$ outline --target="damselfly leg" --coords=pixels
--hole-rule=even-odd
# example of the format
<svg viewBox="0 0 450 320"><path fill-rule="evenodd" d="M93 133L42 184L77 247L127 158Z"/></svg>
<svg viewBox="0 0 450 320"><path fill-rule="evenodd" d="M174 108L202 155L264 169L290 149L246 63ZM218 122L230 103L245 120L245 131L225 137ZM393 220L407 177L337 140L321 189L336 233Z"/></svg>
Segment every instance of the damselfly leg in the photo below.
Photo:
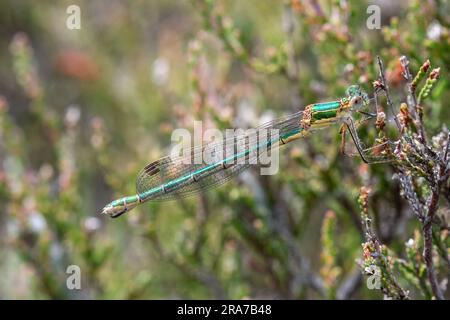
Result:
<svg viewBox="0 0 450 320"><path fill-rule="evenodd" d="M364 162L368 164L381 163L385 163L393 161L393 147L394 143L390 141L386 141L374 146L368 148L364 148L363 144L360 139L358 134L356 128L359 123L355 123L354 118L349 117L341 128L342 141L341 144L341 153L352 156L359 156ZM347 129L349 132L355 147L357 150L357 154L348 153L345 151L346 137L346 133Z"/></svg>

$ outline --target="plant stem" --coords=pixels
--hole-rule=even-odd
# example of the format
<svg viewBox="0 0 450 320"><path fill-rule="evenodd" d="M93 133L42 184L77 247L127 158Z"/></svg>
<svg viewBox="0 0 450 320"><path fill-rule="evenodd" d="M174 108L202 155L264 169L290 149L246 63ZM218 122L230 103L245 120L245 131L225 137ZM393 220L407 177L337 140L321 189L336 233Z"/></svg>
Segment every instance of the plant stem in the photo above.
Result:
<svg viewBox="0 0 450 320"><path fill-rule="evenodd" d="M432 257L432 221L429 215L426 220L423 226L424 245L423 256L426 264L427 274L433 293L438 300L444 300L444 297L439 287L433 264ZM434 193L433 193L429 210L428 214L431 214L433 215L437 208L438 196Z"/></svg>
<svg viewBox="0 0 450 320"><path fill-rule="evenodd" d="M384 90L386 95L387 101L388 106L394 117L395 122L400 133L401 131L401 127L393 108L393 104L391 98L390 99L389 87L386 80L384 72L383 62L379 56L377 56L377 58L379 69L379 73L380 79L383 85Z"/></svg>
<svg viewBox="0 0 450 320"><path fill-rule="evenodd" d="M416 127L419 132L419 139L422 143L426 143L426 137L424 128L423 123L423 107L417 103L417 99L415 94L415 90L412 84L413 78L410 72L409 67L409 61L407 57L403 56L399 58L404 70L403 74L407 81L408 94L412 103L411 109L414 119L414 123Z"/></svg>
<svg viewBox="0 0 450 320"><path fill-rule="evenodd" d="M433 293L438 300L444 300L443 294L439 286L434 268L432 257L432 247L433 243L432 238L432 229L433 219L437 211L441 184L440 181L440 177L444 175L444 167L440 166L439 174L437 182L437 185L432 188L432 194L430 199L430 203L428 207L428 212L423 224L424 248L423 253L423 257L425 261L427 272L427 274Z"/></svg>

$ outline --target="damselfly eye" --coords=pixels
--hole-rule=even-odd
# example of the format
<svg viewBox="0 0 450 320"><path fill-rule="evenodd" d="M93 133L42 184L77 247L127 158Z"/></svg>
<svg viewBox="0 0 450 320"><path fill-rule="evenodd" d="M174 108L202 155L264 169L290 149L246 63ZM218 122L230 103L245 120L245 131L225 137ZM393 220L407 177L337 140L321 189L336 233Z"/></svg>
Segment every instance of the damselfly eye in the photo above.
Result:
<svg viewBox="0 0 450 320"><path fill-rule="evenodd" d="M351 100L351 103L353 107L357 108L361 107L362 103L362 98L358 96L357 97L353 97Z"/></svg>
<svg viewBox="0 0 450 320"><path fill-rule="evenodd" d="M360 103L361 99L362 98L356 97L358 98L355 98L354 102L356 103Z"/></svg>

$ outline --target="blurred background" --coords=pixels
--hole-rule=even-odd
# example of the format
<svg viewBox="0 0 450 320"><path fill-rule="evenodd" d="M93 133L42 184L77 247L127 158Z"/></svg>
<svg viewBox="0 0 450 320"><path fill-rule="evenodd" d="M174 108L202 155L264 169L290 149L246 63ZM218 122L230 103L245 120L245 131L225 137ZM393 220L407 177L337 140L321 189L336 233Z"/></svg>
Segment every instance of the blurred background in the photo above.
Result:
<svg viewBox="0 0 450 320"><path fill-rule="evenodd" d="M193 120L201 120L209 128L251 127L298 110L307 104L340 98L349 84L359 83L372 95L372 82L378 78L376 55L383 57L396 106L407 99L398 58L407 54L414 74L427 58L434 67L441 67L441 78L425 108L426 126L430 136L450 121L450 109L442 103L450 100L448 69L450 65L449 2L445 0L416 1L252 0L185 1L52 1L2 0L0 4L0 299L169 299L188 298L383 299L381 290L369 290L360 267L364 239L358 197L361 186L371 187L369 207L378 237L396 256L406 259L405 243L420 246L420 225L402 198L390 165L367 166L359 159L340 155L339 127L324 131L280 149L280 170L276 176L261 176L255 167L225 185L204 194L176 201L144 204L116 220L99 214L103 206L118 197L135 194L135 180L141 168L169 152L171 132L177 128L193 129ZM403 275L399 269L398 278L413 298L429 298L429 288ZM69 290L66 285L68 265L81 267L81 290ZM81 30L66 27L68 5L79 5ZM368 5L380 7L380 28L370 29ZM359 130L369 146L377 136L372 122Z"/></svg>

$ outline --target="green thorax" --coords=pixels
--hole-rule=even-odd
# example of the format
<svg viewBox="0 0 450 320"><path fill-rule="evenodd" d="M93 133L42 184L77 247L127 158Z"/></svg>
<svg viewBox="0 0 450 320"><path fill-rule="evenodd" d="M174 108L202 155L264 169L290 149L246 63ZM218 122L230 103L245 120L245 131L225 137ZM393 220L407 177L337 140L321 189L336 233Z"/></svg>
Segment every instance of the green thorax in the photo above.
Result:
<svg viewBox="0 0 450 320"><path fill-rule="evenodd" d="M336 117L338 112L341 105L340 101L331 101L333 102L318 103L313 105L312 110L312 119L314 120L331 119Z"/></svg>

